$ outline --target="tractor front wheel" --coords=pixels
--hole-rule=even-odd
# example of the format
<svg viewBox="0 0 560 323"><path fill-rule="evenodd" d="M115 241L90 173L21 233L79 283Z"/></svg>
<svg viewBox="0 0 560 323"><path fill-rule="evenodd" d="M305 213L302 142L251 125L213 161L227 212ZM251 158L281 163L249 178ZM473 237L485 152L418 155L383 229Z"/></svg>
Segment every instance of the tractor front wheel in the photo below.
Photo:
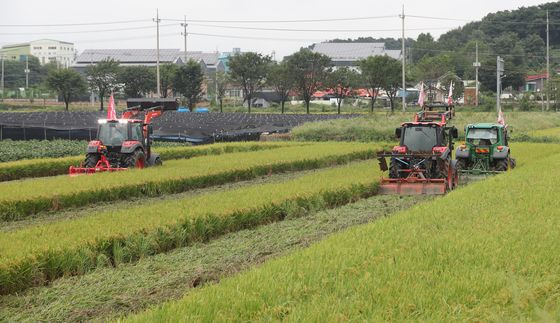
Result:
<svg viewBox="0 0 560 323"><path fill-rule="evenodd" d="M129 156L128 156L126 160L126 164L128 168L137 168L141 169L145 167L146 162L146 158L144 153L142 150L138 149L133 153Z"/></svg>
<svg viewBox="0 0 560 323"><path fill-rule="evenodd" d="M88 153L90 154L87 154L84 163L84 167L89 168L94 168L97 164L99 162L100 158L99 154L92 153Z"/></svg>

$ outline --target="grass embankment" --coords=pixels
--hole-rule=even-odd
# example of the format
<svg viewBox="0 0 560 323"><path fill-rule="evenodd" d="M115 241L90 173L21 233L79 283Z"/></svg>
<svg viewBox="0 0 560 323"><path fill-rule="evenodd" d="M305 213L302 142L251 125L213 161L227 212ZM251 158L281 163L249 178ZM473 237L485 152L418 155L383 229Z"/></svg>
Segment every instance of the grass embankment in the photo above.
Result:
<svg viewBox="0 0 560 323"><path fill-rule="evenodd" d="M28 159L53 158L67 157L83 155L89 141L60 139L54 140L15 140L5 139L0 141L0 163ZM183 146L183 147L191 145L186 143L166 142L154 141L152 146L157 148Z"/></svg>
<svg viewBox="0 0 560 323"><path fill-rule="evenodd" d="M459 189L439 199L418 205L397 215L346 231L309 248L271 262L231 279L222 280L218 285L208 286L196 291L179 301L131 318L135 322L172 321L343 321L347 320L368 321L519 321L536 320L553 321L559 318L560 266L558 200L559 188L553 175L560 165L558 153L542 159L533 158L528 149L523 156L518 149L518 158L531 161L517 169Z"/></svg>
<svg viewBox="0 0 560 323"><path fill-rule="evenodd" d="M309 123L296 127L291 131L293 138L300 141L326 141L330 140L341 141L395 141L394 130L403 122L411 121L416 110L404 113L399 111L394 114L378 113L361 118L332 120ZM522 137L536 128L542 129L560 127L560 114L554 113L522 112L509 112L505 114L506 120L513 132L513 138ZM470 123L491 122L497 122L496 112L472 112L464 110L456 113L456 117L449 123L458 127L460 136L464 136L464 126Z"/></svg>
<svg viewBox="0 0 560 323"><path fill-rule="evenodd" d="M28 178L53 176L67 174L70 165L79 166L86 158L82 155L59 158L50 158L23 160L10 162L0 163L0 182ZM156 147L153 152L159 153L164 163L173 159L186 159L199 156L210 155L218 155L226 153L250 151L255 151L290 146L290 143L268 143L246 142L238 143L218 144L203 146L196 146ZM82 149L83 151L88 143L83 143Z"/></svg>
<svg viewBox="0 0 560 323"><path fill-rule="evenodd" d="M254 178L262 175L317 168L348 162L353 160L373 158L380 145L340 143L323 143L319 144L281 148L268 151L232 153L226 158L219 156L207 156L184 160L175 160L167 162L164 166L137 170L72 177L62 176L0 183L0 217L4 220L17 220L43 211L58 210L70 207L83 206L103 201L125 200L141 196L155 196L182 192L193 189Z"/></svg>
<svg viewBox="0 0 560 323"><path fill-rule="evenodd" d="M215 282L292 251L307 247L329 235L355 225L363 224L405 209L427 198L421 197L375 196L339 208L308 214L301 217L291 218L251 229L230 233L206 243L197 243L188 247L141 259L138 263L121 265L117 267L99 268L92 272L79 277L67 277L59 279L51 285L31 289L21 294L0 296L0 321L29 321L66 322L103 321L120 317L128 313L138 312L154 305L174 299L179 299L186 293L205 284ZM278 180L287 176L279 175Z"/></svg>
<svg viewBox="0 0 560 323"><path fill-rule="evenodd" d="M203 241L227 232L235 231L317 210L339 206L376 193L378 177L377 164L374 160L318 172L285 182L262 185L197 196L192 198L109 212L102 212L83 218L62 221L15 231L0 233L0 293L4 294L19 291L31 286L43 284L65 275L79 275L101 266L113 265L134 261L142 257L166 251L198 241Z"/></svg>

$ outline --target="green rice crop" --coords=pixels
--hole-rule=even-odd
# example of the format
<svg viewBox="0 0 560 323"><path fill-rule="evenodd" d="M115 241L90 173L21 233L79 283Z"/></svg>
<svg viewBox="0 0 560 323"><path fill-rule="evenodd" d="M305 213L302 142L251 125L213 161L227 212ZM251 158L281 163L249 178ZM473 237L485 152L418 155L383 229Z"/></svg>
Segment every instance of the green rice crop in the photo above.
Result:
<svg viewBox="0 0 560 323"><path fill-rule="evenodd" d="M351 321L445 322L468 321L557 321L560 316L560 248L559 186L554 175L560 164L560 155L532 156L536 150L517 147L517 159L527 161L515 170L461 188L443 197L424 203L385 219L341 233L308 248L270 262L233 278L221 280L219 284L205 287L187 295L181 300L130 318L132 322L219 321L277 321L308 322ZM541 149L549 146L535 145Z"/></svg>
<svg viewBox="0 0 560 323"><path fill-rule="evenodd" d="M84 273L96 267L134 261L141 257L165 251L197 241L204 241L214 236L305 213L311 210L317 210L345 204L375 193L379 175L377 161L369 161L320 171L287 181L252 186L214 193L208 193L184 199L155 203L147 207L135 207L107 212L94 213L87 217L70 219L14 231L0 233L0 293L14 292L33 285L43 284L64 275L76 275ZM320 145L321 150L334 149L341 151L352 151L342 145ZM316 154L317 147L309 146L304 148ZM285 158L293 153L286 149L282 154ZM303 156L303 150L293 149ZM267 152L260 152L265 156L269 157ZM230 161L240 161L239 157Z"/></svg>
<svg viewBox="0 0 560 323"><path fill-rule="evenodd" d="M27 178L53 176L67 174L70 165L79 166L84 160L84 156L71 156L62 158L50 158L23 160L3 163L0 163L0 182ZM224 143L202 146L185 146L163 147L154 148L154 152L159 153L164 163L169 160L174 159L183 159L206 155L217 155L225 153L248 151L255 151L267 149L271 149L293 145L295 143L270 143L248 142L240 142L238 143ZM82 152L85 148L86 143L83 142Z"/></svg>
<svg viewBox="0 0 560 323"><path fill-rule="evenodd" d="M361 118L330 120L304 124L295 128L291 131L293 139L301 141L327 141L331 140L338 141L395 141L394 130L400 123L412 120L413 112L405 112L407 113L398 112L394 114L378 113ZM542 129L560 127L560 114L552 113L516 112L505 112L505 116L514 137L527 133L536 129ZM495 112L479 112L461 111L456 113L455 118L451 120L450 124L455 125L458 129L462 137L465 125L470 123L485 122L497 122L497 117Z"/></svg>
<svg viewBox="0 0 560 323"><path fill-rule="evenodd" d="M72 177L62 176L0 183L0 218L7 220L16 220L42 211L53 210L86 205L102 201L124 200L140 196L158 196L163 194L178 193L193 189L242 180L273 173L316 168L358 159L374 158L376 146L369 144L334 143L322 143L313 145L281 148L267 151L234 153L224 156L205 156L192 159L167 161L164 166L137 170Z"/></svg>

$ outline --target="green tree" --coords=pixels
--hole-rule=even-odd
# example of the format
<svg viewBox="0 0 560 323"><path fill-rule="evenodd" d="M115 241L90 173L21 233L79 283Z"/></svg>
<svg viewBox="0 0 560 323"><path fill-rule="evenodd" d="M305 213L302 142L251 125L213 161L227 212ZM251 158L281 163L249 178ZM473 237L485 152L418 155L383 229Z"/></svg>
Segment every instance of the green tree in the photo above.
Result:
<svg viewBox="0 0 560 323"><path fill-rule="evenodd" d="M248 105L248 111L250 114L251 110L252 102L255 92L259 91L264 86L269 67L271 63L271 57L259 53L247 52L245 53L239 53L231 57L229 63L230 73L232 81L241 85L243 90L244 98Z"/></svg>
<svg viewBox="0 0 560 323"><path fill-rule="evenodd" d="M65 108L68 112L70 101L77 96L82 94L86 91L87 87L86 83L82 76L77 72L71 69L60 69L58 70L52 70L49 74L46 80L46 83L49 88L57 92L59 96L63 98L65 104Z"/></svg>
<svg viewBox="0 0 560 323"><path fill-rule="evenodd" d="M306 113L309 114L309 106L312 96L323 83L330 69L330 65L331 61L329 57L319 53L315 53L308 49L299 49L301 50L287 57L286 60L288 67L294 78L295 87L304 101L306 106Z"/></svg>
<svg viewBox="0 0 560 323"><path fill-rule="evenodd" d="M204 80L204 75L201 67L199 63L193 60L189 60L186 64L179 67L173 80L173 90L177 93L181 93L185 98L190 111L193 111L200 99L202 94L202 84Z"/></svg>
<svg viewBox="0 0 560 323"><path fill-rule="evenodd" d="M384 67L384 73L385 77L383 81L382 87L385 91L390 101L391 112L394 113L395 99L399 89L402 85L401 73L402 67L401 61L393 58L388 57L387 62Z"/></svg>
<svg viewBox="0 0 560 323"><path fill-rule="evenodd" d="M217 72L215 77L216 79L216 97L219 102L220 108L220 112L223 113L223 99L225 95L229 82L229 76L227 73L219 71L220 72Z"/></svg>
<svg viewBox="0 0 560 323"><path fill-rule="evenodd" d="M271 66L267 80L269 85L274 88L275 93L278 95L281 101L281 113L284 114L285 110L285 102L288 100L289 94L292 89L294 85L294 78L286 62L284 61L279 64L275 64Z"/></svg>
<svg viewBox="0 0 560 323"><path fill-rule="evenodd" d="M347 67L341 67L327 74L325 85L328 88L334 91L334 95L337 101L337 113L340 114L341 112L341 104L345 98L352 95L352 89L356 86L357 82L357 73L353 70Z"/></svg>
<svg viewBox="0 0 560 323"><path fill-rule="evenodd" d="M413 46L412 46L410 55L413 63L419 62L422 58L426 56L430 57L434 56L437 51L438 46L433 37L430 33L424 34L426 33L420 33L417 39Z"/></svg>
<svg viewBox="0 0 560 323"><path fill-rule="evenodd" d="M19 61L5 60L4 63L5 87L14 89L17 88L24 88L26 83L26 74L25 76L26 62L24 58L23 60ZM45 67L40 65L38 58L30 55L28 59L29 73L28 77L29 81L29 88L38 85L44 81L48 75L48 71Z"/></svg>
<svg viewBox="0 0 560 323"><path fill-rule="evenodd" d="M160 88L161 92L160 95L162 98L167 98L169 91L173 89L173 80L177 72L177 65L170 63L160 64Z"/></svg>
<svg viewBox="0 0 560 323"><path fill-rule="evenodd" d="M123 88L125 95L129 98L139 98L144 96L151 92L156 90L156 75L153 69L145 66L130 66L121 68L119 74L119 82L123 84Z"/></svg>
<svg viewBox="0 0 560 323"><path fill-rule="evenodd" d="M104 111L104 98L112 92L120 89L120 85L118 76L120 67L119 62L112 59L105 59L95 65L89 65L86 70L87 79L90 89L98 94L100 101L100 111Z"/></svg>
<svg viewBox="0 0 560 323"><path fill-rule="evenodd" d="M389 58L388 56L370 56L357 62L361 72L361 81L366 88L371 98L371 112L373 112L375 103L378 96L379 91L382 87L385 76L384 68Z"/></svg>

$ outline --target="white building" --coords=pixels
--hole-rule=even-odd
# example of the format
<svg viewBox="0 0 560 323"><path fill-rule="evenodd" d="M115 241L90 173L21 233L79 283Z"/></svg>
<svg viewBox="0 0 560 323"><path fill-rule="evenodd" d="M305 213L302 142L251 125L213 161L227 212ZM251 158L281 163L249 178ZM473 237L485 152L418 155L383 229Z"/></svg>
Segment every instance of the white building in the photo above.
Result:
<svg viewBox="0 0 560 323"><path fill-rule="evenodd" d="M49 39L41 39L25 43L15 44L3 46L0 52L7 59L24 61L27 55L31 55L37 57L42 65L49 63L56 63L62 66L67 67L71 65L75 58L75 51L73 43L60 41Z"/></svg>
<svg viewBox="0 0 560 323"><path fill-rule="evenodd" d="M334 67L339 67L344 66L351 67L355 67L357 62L370 56L376 56L385 55L397 59L401 59L401 50L394 50L386 49L385 43L363 43L354 42L350 43L316 43L313 48L313 52L324 54L330 58Z"/></svg>

